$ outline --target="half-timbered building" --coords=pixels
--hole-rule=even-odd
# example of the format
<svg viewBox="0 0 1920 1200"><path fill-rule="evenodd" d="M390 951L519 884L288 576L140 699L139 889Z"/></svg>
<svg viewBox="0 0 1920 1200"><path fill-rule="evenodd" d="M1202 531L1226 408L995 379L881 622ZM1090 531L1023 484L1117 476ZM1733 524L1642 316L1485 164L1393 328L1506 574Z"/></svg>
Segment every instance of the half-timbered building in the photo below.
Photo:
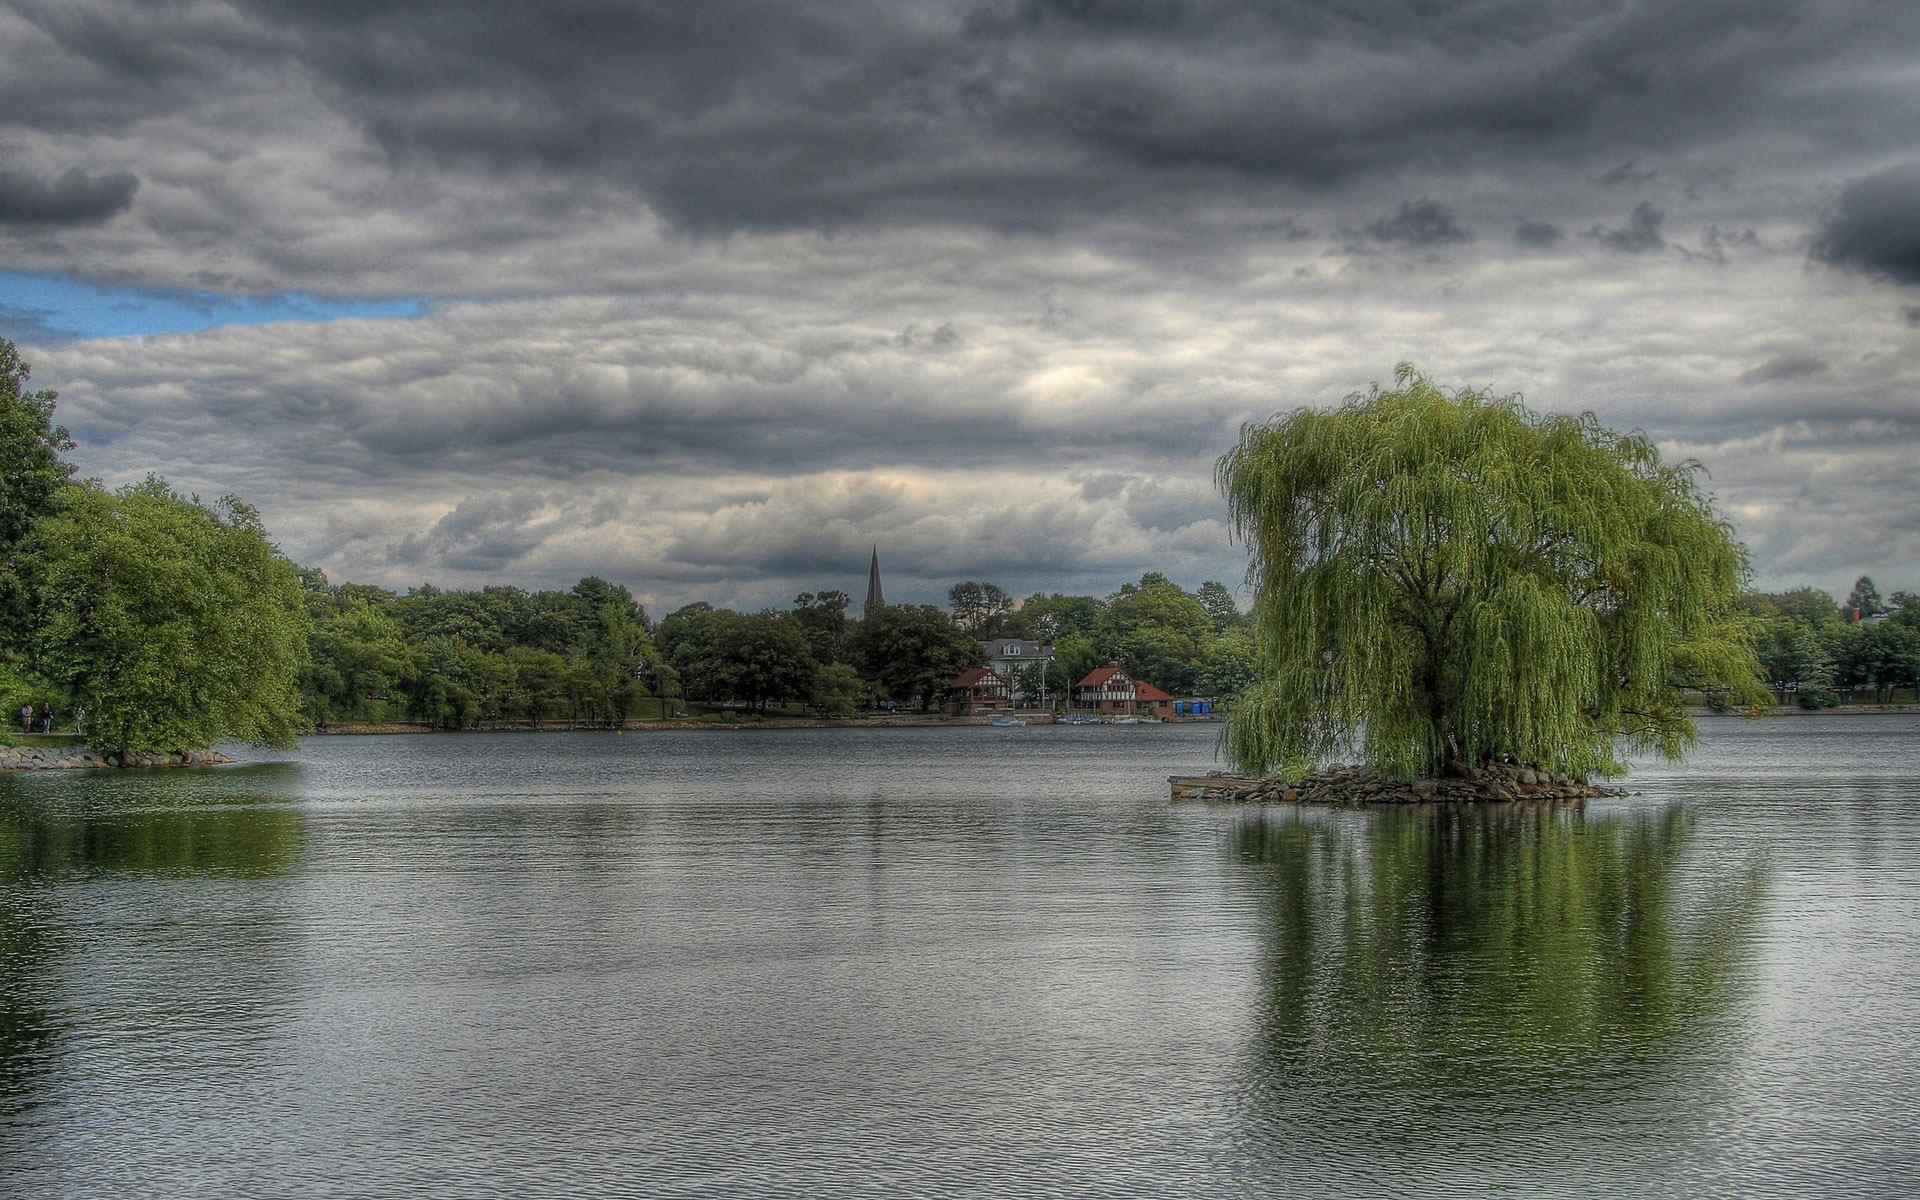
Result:
<svg viewBox="0 0 1920 1200"><path fill-rule="evenodd" d="M972 715L976 713L1004 711L1012 707L1012 694L1009 680L989 668L976 666L961 671L950 682L946 710L956 715Z"/></svg>
<svg viewBox="0 0 1920 1200"><path fill-rule="evenodd" d="M1169 717L1171 713L1172 696L1148 682L1134 679L1117 664L1109 663L1092 671L1074 686L1075 707L1110 714Z"/></svg>

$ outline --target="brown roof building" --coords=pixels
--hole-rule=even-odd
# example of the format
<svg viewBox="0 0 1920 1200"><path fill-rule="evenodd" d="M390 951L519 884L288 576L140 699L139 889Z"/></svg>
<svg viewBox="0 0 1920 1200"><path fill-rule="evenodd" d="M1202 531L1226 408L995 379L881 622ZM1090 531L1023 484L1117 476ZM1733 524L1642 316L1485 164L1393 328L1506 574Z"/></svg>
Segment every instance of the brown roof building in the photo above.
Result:
<svg viewBox="0 0 1920 1200"><path fill-rule="evenodd" d="M1103 713L1133 715L1152 715L1164 719L1171 716L1173 696L1147 682L1133 679L1117 663L1109 663L1090 672L1074 686L1075 707Z"/></svg>
<svg viewBox="0 0 1920 1200"><path fill-rule="evenodd" d="M1011 687L1007 679L989 668L976 666L960 671L950 682L946 709L956 715L972 715L976 713L1004 711L1012 707Z"/></svg>

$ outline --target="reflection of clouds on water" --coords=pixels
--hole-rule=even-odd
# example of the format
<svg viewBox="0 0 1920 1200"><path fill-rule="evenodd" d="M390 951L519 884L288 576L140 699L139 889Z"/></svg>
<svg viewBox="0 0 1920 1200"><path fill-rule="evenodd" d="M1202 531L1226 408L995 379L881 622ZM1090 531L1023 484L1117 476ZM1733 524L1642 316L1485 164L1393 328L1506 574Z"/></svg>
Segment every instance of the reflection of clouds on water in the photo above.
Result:
<svg viewBox="0 0 1920 1200"><path fill-rule="evenodd" d="M1517 1172L1529 1161L1531 1132L1568 1124L1623 1129L1654 1119L1669 1134L1721 1096L1720 1076L1748 1039L1748 1010L1758 1002L1751 948L1770 886L1765 859L1682 864L1693 819L1676 805L1647 815L1596 817L1568 811L1403 809L1365 814L1261 813L1234 826L1230 846L1264 907L1260 963L1266 982L1243 1111L1250 1141L1328 1130L1309 1144L1372 1136L1421 1152L1452 1154L1472 1144L1479 1172L1510 1158Z"/></svg>

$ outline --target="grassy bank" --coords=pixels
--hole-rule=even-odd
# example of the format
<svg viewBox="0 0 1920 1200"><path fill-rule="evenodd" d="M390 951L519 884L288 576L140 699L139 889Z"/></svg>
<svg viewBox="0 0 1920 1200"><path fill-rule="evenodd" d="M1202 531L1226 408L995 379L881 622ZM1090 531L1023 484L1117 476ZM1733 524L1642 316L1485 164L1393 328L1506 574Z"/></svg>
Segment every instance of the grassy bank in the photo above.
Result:
<svg viewBox="0 0 1920 1200"><path fill-rule="evenodd" d="M71 733L31 734L0 731L0 746L23 748L54 748L81 747L87 744L85 738L80 735Z"/></svg>

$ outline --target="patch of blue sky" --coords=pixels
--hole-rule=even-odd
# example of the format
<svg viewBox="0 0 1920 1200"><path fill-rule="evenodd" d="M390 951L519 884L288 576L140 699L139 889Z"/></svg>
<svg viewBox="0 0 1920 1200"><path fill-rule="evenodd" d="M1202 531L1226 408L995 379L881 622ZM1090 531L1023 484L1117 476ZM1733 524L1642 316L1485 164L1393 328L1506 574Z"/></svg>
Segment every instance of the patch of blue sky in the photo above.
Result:
<svg viewBox="0 0 1920 1200"><path fill-rule="evenodd" d="M337 297L290 293L256 296L116 287L60 277L0 271L0 335L20 340L61 341L88 338L198 332L229 325L286 322L320 322L352 318L406 318L426 312L427 301L416 297Z"/></svg>

